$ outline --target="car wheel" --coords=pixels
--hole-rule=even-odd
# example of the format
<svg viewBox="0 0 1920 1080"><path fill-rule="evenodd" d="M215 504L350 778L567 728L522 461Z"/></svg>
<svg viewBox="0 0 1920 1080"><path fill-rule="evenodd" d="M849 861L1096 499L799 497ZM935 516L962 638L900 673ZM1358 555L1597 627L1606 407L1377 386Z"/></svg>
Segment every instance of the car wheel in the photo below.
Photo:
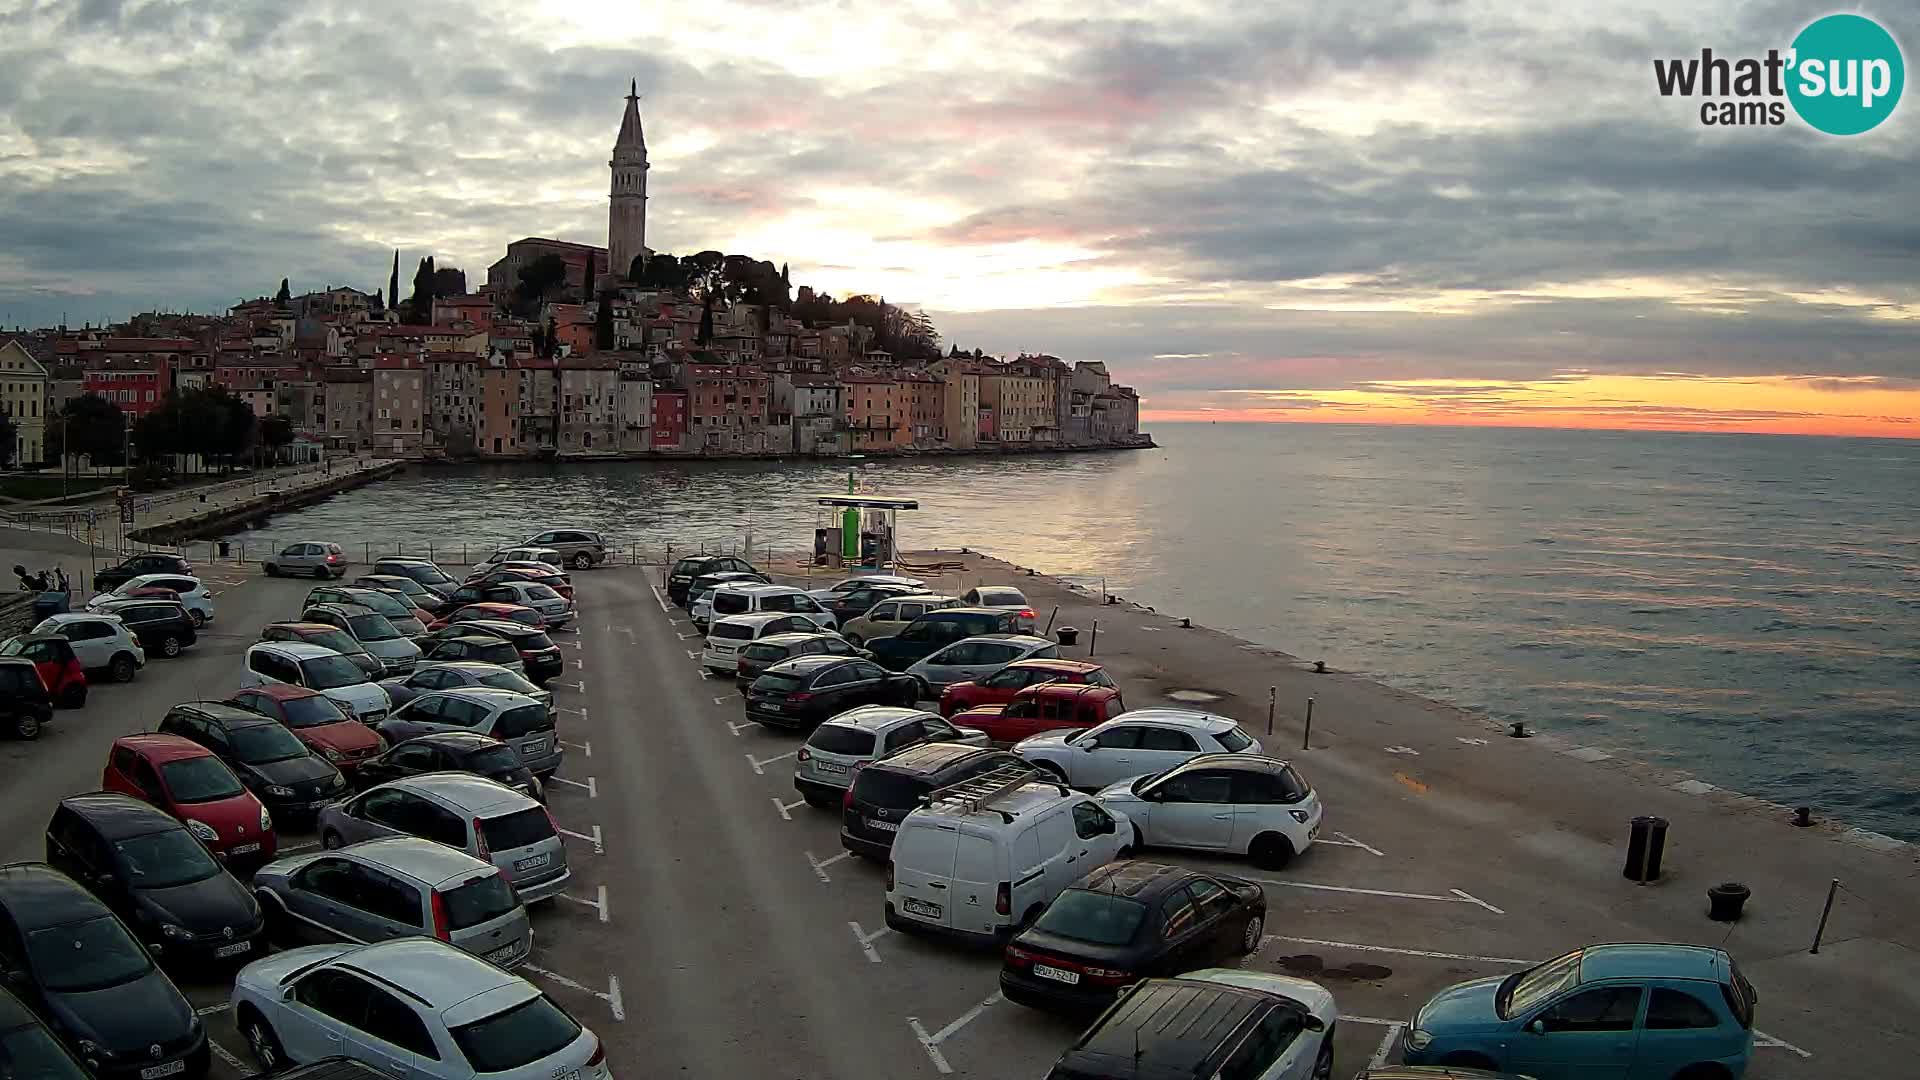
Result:
<svg viewBox="0 0 1920 1080"><path fill-rule="evenodd" d="M315 567L314 576L317 580L327 580L330 576L328 569L324 566Z"/></svg>
<svg viewBox="0 0 1920 1080"><path fill-rule="evenodd" d="M252 1055L265 1073L276 1073L288 1066L284 1050L270 1024L253 1009L248 1006L242 1019L242 1032Z"/></svg>
<svg viewBox="0 0 1920 1080"><path fill-rule="evenodd" d="M1244 930L1241 943L1241 954L1250 956L1258 951L1263 938L1264 920L1262 915L1256 913L1249 918Z"/></svg>
<svg viewBox="0 0 1920 1080"><path fill-rule="evenodd" d="M902 704L910 708L916 706L920 700L937 700L937 696L924 681L917 681L913 687L905 692Z"/></svg>
<svg viewBox="0 0 1920 1080"><path fill-rule="evenodd" d="M593 560L585 551L576 553L571 562L573 568L577 570L583 570L590 569L593 565Z"/></svg>
<svg viewBox="0 0 1920 1080"><path fill-rule="evenodd" d="M279 570L276 564L268 562L262 564L265 575L271 577L275 577L279 576Z"/></svg>
<svg viewBox="0 0 1920 1080"><path fill-rule="evenodd" d="M64 706L70 708L83 708L87 700L88 690L87 685L83 682L70 688L63 698Z"/></svg>
<svg viewBox="0 0 1920 1080"><path fill-rule="evenodd" d="M203 613L196 609L188 612L190 620L195 628L199 629L204 627L206 621L206 617Z"/></svg>
<svg viewBox="0 0 1920 1080"><path fill-rule="evenodd" d="M159 651L166 657L178 657L184 648L178 636L170 635L161 642Z"/></svg>
<svg viewBox="0 0 1920 1080"><path fill-rule="evenodd" d="M30 714L22 714L15 718L15 733L21 740L36 740L41 730L41 724L37 717Z"/></svg>
<svg viewBox="0 0 1920 1080"><path fill-rule="evenodd" d="M132 655L124 652L114 656L109 664L110 675L115 682L125 683L133 681L137 670L137 666Z"/></svg>
<svg viewBox="0 0 1920 1080"><path fill-rule="evenodd" d="M335 830L329 829L323 833L321 840L322 847L329 850L336 850L345 845L343 839Z"/></svg>
<svg viewBox="0 0 1920 1080"><path fill-rule="evenodd" d="M1287 838L1276 833L1269 833L1256 837L1250 846L1249 853L1252 860L1259 868L1269 870L1283 869L1290 861L1294 854L1294 850Z"/></svg>
<svg viewBox="0 0 1920 1080"><path fill-rule="evenodd" d="M1333 1031L1330 1027L1323 1035L1321 1046L1311 1074L1312 1080L1331 1080L1333 1073Z"/></svg>

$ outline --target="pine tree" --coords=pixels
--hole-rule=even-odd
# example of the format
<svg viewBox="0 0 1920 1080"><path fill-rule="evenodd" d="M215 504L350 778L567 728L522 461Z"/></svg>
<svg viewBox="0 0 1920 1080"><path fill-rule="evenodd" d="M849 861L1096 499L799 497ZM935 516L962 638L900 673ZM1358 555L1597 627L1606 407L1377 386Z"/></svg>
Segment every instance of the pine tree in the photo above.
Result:
<svg viewBox="0 0 1920 1080"><path fill-rule="evenodd" d="M612 350L615 346L615 332L611 305L608 296L603 294L600 298L595 323L595 340L596 348L603 351Z"/></svg>

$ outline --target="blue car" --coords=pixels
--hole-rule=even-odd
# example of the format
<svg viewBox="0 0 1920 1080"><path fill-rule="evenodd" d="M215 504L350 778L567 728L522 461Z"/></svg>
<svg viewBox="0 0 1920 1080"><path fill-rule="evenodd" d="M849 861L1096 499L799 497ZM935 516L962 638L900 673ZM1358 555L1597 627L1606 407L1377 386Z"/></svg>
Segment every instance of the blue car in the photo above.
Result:
<svg viewBox="0 0 1920 1080"><path fill-rule="evenodd" d="M1744 1074L1753 1047L1754 990L1727 953L1713 948L1667 944L1607 944L1585 947L1513 975L1458 984L1438 993L1414 1015L1405 1039L1404 1056L1408 1064L1461 1066L1521 1073L1543 1080L1735 1080Z"/></svg>

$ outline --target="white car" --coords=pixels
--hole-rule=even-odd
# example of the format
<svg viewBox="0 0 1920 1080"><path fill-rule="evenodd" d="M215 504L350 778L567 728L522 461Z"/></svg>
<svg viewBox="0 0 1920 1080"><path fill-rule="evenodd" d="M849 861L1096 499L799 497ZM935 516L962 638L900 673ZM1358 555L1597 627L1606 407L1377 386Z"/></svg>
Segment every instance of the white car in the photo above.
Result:
<svg viewBox="0 0 1920 1080"><path fill-rule="evenodd" d="M106 670L116 682L129 682L145 663L146 655L142 647L116 615L69 612L51 615L32 629L31 634L55 634L68 639L81 666L89 671Z"/></svg>
<svg viewBox="0 0 1920 1080"><path fill-rule="evenodd" d="M321 945L296 948L255 961L238 971L231 997L232 1014L256 1061L267 1074L341 1055L363 1063L383 1075L431 1080L474 1080L482 1075L499 1080L611 1080L605 1051L598 1037L527 981L437 938L407 937L366 945Z"/></svg>
<svg viewBox="0 0 1920 1080"><path fill-rule="evenodd" d="M1122 779L1162 772L1204 753L1260 753L1261 746L1228 717L1177 708L1149 708L1129 711L1095 727L1071 731L1053 731L1029 737L1013 746L1014 753L1080 789L1101 789Z"/></svg>
<svg viewBox="0 0 1920 1080"><path fill-rule="evenodd" d="M484 561L474 567L470 576L481 576L506 563L536 563L557 572L565 571L564 558L557 549L542 547L516 547L499 548Z"/></svg>
<svg viewBox="0 0 1920 1080"><path fill-rule="evenodd" d="M1058 646L1048 638L1019 634L986 634L966 638L943 647L908 667L905 671L921 680L924 699L937 700L944 689L954 684L986 678L1012 662L1028 659L1058 659Z"/></svg>
<svg viewBox="0 0 1920 1080"><path fill-rule="evenodd" d="M710 595L709 618L716 619L724 616L760 613L791 613L805 616L821 629L838 631L838 619L819 602L797 587L755 583L721 583Z"/></svg>
<svg viewBox="0 0 1920 1080"><path fill-rule="evenodd" d="M1314 843L1322 825L1323 807L1316 791L1287 761L1254 753L1204 754L1162 773L1120 781L1098 792L1095 798L1104 806L1123 814L1134 824L1134 846L1171 847L1249 855L1263 869L1279 869Z"/></svg>
<svg viewBox="0 0 1920 1080"><path fill-rule="evenodd" d="M714 673L731 676L737 675L740 649L751 642L780 633L818 632L817 626L803 615L766 612L762 613L721 617L710 625L700 661L703 667Z"/></svg>
<svg viewBox="0 0 1920 1080"><path fill-rule="evenodd" d="M242 688L270 685L295 685L319 691L348 710L353 717L370 726L378 724L389 712L392 702L383 687L371 681L364 669L333 650L302 642L276 642L257 642L246 650L240 682Z"/></svg>
<svg viewBox="0 0 1920 1080"><path fill-rule="evenodd" d="M87 608L92 611L113 600L134 597L139 589L164 589L175 593L197 629L213 620L215 613L212 592L199 579L176 574L144 574L130 579L110 592L97 594L87 602Z"/></svg>
<svg viewBox="0 0 1920 1080"><path fill-rule="evenodd" d="M865 764L926 742L950 742L983 747L989 745L986 734L976 729L954 727L935 713L900 706L868 705L841 712L815 728L796 755L793 786L810 806L838 809L853 777Z"/></svg>
<svg viewBox="0 0 1920 1080"><path fill-rule="evenodd" d="M923 579L885 574L872 574L846 578L826 588L809 590L807 594L825 605L830 603L845 593L869 585L895 585L916 589L924 588L926 584Z"/></svg>

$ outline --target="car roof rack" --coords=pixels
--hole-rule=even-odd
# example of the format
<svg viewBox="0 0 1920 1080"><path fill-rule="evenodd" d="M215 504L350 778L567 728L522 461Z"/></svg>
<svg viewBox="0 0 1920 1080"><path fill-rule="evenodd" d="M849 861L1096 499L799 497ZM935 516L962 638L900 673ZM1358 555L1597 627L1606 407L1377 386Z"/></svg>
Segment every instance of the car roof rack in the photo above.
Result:
<svg viewBox="0 0 1920 1080"><path fill-rule="evenodd" d="M932 791L922 797L923 804L928 806L945 801L957 801L963 804L965 812L970 814L993 808L994 803L1018 791L1030 783L1043 783L1057 788L1062 795L1070 794L1070 789L1062 782L1052 779L1033 766L1022 763L1003 765L972 777ZM1014 821L1014 815L1004 809L996 810L1006 824Z"/></svg>

